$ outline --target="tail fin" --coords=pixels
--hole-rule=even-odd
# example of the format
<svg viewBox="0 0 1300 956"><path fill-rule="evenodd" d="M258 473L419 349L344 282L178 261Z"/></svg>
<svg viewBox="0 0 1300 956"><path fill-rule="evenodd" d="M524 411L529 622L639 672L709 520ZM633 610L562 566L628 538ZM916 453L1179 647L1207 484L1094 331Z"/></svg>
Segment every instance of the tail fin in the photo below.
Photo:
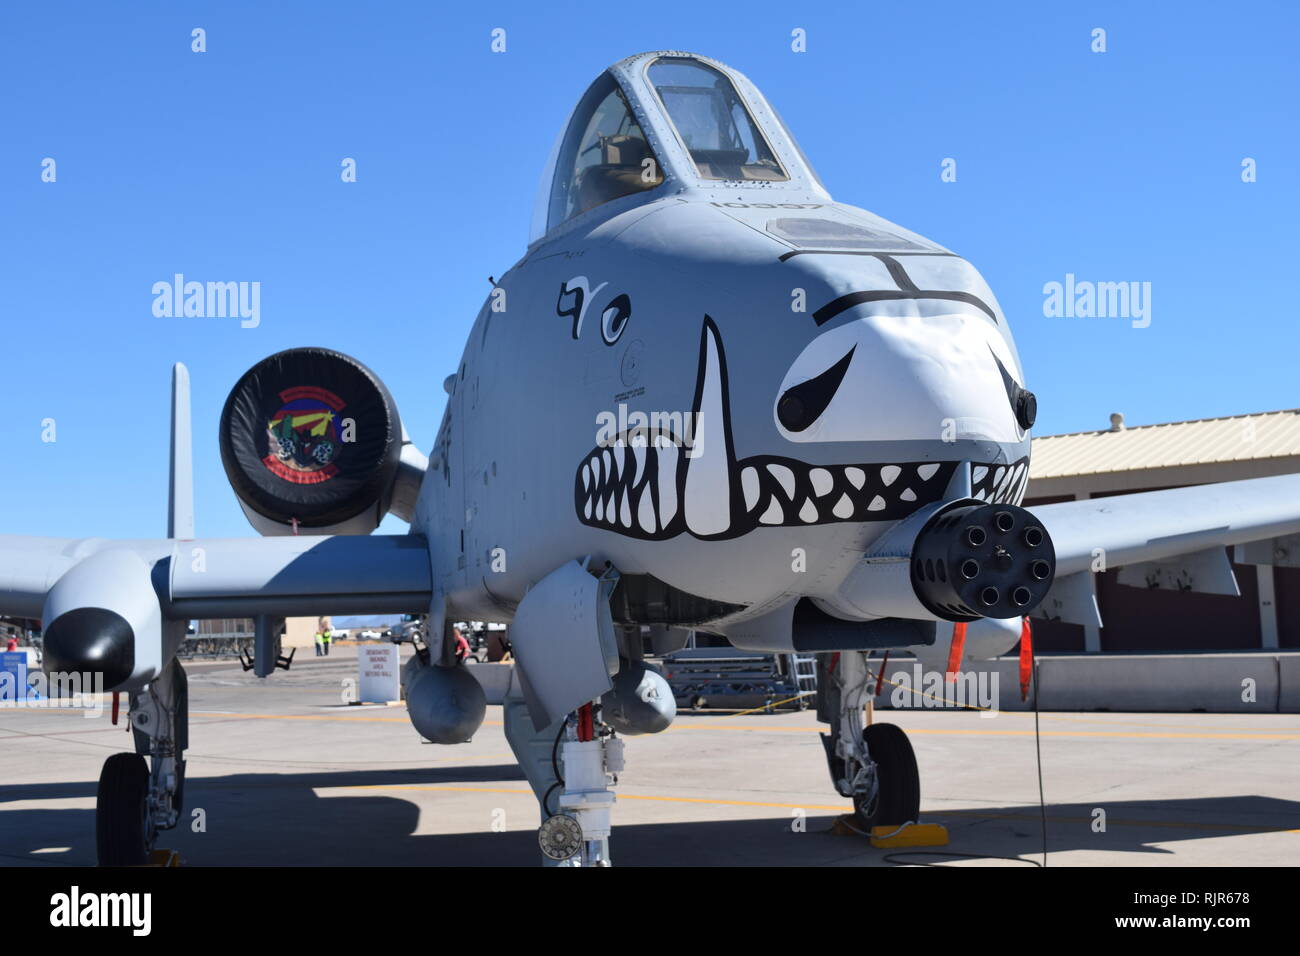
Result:
<svg viewBox="0 0 1300 956"><path fill-rule="evenodd" d="M190 390L188 370L185 365L178 363L173 366L172 381L171 431L170 454L168 520L167 534L168 538L192 539L195 535Z"/></svg>

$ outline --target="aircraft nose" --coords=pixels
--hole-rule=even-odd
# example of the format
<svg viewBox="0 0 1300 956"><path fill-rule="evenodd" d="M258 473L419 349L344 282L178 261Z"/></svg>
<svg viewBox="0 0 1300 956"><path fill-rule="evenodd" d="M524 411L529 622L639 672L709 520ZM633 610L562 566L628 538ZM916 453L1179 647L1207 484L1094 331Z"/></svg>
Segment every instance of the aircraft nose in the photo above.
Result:
<svg viewBox="0 0 1300 956"><path fill-rule="evenodd" d="M60 615L45 627L43 643L43 667L47 673L102 673L105 688L111 688L126 681L134 670L134 649L135 637L132 627L126 619L112 610L96 607L82 607L72 609Z"/></svg>
<svg viewBox="0 0 1300 956"><path fill-rule="evenodd" d="M785 438L797 442L904 440L935 437L1016 442L1024 438L1016 412L1008 398L1010 387L1021 388L1014 378L1016 364L1006 341L986 319L960 313L922 314L890 314L884 312L862 316L817 335L792 363L776 395L774 415Z"/></svg>

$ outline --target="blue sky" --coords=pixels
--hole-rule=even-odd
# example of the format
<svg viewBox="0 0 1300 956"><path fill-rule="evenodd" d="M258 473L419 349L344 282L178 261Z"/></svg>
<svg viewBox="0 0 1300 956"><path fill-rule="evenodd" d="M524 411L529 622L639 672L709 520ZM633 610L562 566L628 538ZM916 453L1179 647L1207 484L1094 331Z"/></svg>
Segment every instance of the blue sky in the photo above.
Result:
<svg viewBox="0 0 1300 956"><path fill-rule="evenodd" d="M172 361L187 362L193 377L199 534L250 534L221 470L215 424L229 387L258 358L286 347L321 343L355 355L384 376L418 445L430 447L445 397L440 387L490 286L523 252L537 180L555 134L586 85L608 64L643 49L678 48L709 54L746 72L781 112L834 197L891 218L965 255L986 275L1008 315L1040 407L1038 434L1103 427L1114 410L1134 424L1297 407L1296 224L1300 221L1299 6L1279 3L746 4L742 16L734 6L671 2L608 4L473 3L57 2L5 5L0 14L0 271L4 372L0 382L0 533L153 537L164 532L168 376ZM243 330L236 319L155 319L151 285L180 271L193 279L262 282L261 326ZM1123 319L1044 318L1042 285L1065 278L1152 283L1152 324L1139 330ZM340 182L341 158L357 159L358 182ZM507 53L489 51L491 29L507 30ZM190 52L192 28L207 30L207 53ZM957 159L958 182L940 182L943 158ZM1241 182L1242 158L1257 160L1258 182ZM1107 53L1090 52L1092 29L1106 29ZM807 53L790 52L792 29L807 31ZM41 182L43 158L57 160L57 182ZM40 441L44 418L56 419L57 442Z"/></svg>

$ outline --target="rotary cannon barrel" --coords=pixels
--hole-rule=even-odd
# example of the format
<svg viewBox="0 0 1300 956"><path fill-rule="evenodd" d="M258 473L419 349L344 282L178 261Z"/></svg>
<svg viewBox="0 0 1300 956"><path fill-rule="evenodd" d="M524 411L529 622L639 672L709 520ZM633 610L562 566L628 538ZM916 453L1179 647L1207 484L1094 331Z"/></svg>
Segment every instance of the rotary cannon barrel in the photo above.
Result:
<svg viewBox="0 0 1300 956"><path fill-rule="evenodd" d="M1010 504L964 505L938 513L919 533L912 551L911 578L915 593L928 610L945 620L973 621L983 617L1004 619L1026 615L1039 605L1052 585L1056 564L1053 544L1044 526L1031 512Z"/></svg>

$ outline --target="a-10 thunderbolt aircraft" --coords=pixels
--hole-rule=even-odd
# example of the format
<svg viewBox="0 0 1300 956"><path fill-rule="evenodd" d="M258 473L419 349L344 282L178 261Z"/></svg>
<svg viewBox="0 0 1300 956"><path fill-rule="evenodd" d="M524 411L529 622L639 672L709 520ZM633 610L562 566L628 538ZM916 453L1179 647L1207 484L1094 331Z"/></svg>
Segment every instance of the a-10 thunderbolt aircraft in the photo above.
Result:
<svg viewBox="0 0 1300 956"><path fill-rule="evenodd" d="M101 863L142 861L158 830L176 825L182 805L187 693L176 651L192 618L254 617L259 677L273 670L284 616L395 611L427 616L427 641L405 673L409 716L424 737L445 744L467 741L484 719L485 695L448 640L452 620L507 621L517 669L504 706L506 735L541 805L543 858L569 865L608 864L614 777L623 764L622 735L661 731L675 714L664 679L641 661L646 628L659 651L682 646L690 630L718 634L741 648L820 655L819 708L832 784L867 825L915 820L920 806L916 764L908 739L892 724L863 725L863 706L873 690L864 651L925 652L964 623L972 656L991 657L1012 648L1029 613L1097 624L1089 567L1099 553L1113 566L1182 564L1213 580L1228 564L1223 547L1300 532L1300 476L1285 476L1022 509L1036 408L1005 318L986 282L964 258L870 213L832 200L775 109L743 75L701 55L662 51L630 57L602 73L580 100L549 159L525 256L493 286L446 387L446 413L428 459L407 443L392 397L370 369L323 347L284 351L253 366L230 394L219 425L223 465L259 539L194 538L187 373L175 369L169 537L150 540L0 538L0 613L42 619L46 671L101 674L107 690L128 691L136 753L111 756L102 770L96 817ZM409 535L370 535L386 512L410 521Z"/></svg>

